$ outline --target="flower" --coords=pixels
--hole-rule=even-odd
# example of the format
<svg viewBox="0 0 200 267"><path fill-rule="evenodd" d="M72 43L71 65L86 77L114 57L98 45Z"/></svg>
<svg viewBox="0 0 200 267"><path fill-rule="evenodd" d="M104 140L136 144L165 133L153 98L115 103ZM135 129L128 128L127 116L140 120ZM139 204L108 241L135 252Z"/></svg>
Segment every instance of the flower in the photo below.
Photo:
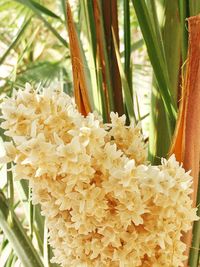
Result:
<svg viewBox="0 0 200 267"><path fill-rule="evenodd" d="M16 179L29 179L32 190L34 204L41 203L42 214L46 217L49 230L49 241L54 251L53 261L63 266L108 267L167 266L183 266L185 246L181 240L182 232L190 230L192 221L197 220L196 209L192 207L192 202L190 198L192 178L178 163L174 156L162 161L160 166L147 165L146 154L146 148L139 127L132 124L129 127L125 126L125 116L120 117L116 114L111 113L111 125L107 126L93 114L83 117L77 110L71 98L61 91L49 89L34 90L27 84L25 89L14 93L13 98L6 98L1 105L3 122L1 126L12 139L11 143L6 143L6 161L14 161L15 165L14 171Z"/></svg>

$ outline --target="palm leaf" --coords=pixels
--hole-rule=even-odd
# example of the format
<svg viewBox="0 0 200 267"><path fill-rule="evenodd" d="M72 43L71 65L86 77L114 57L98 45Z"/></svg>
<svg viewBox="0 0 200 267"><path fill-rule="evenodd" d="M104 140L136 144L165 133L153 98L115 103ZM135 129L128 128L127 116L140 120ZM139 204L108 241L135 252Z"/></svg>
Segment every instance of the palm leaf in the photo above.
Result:
<svg viewBox="0 0 200 267"><path fill-rule="evenodd" d="M49 16L60 20L60 17L50 10L48 9L44 6L43 6L37 2L30 0L29 1L30 4L31 2L31 5L28 4L28 0L27 2L23 2L29 7L32 5L42 13Z"/></svg>
<svg viewBox="0 0 200 267"><path fill-rule="evenodd" d="M164 2L162 6L163 10L163 28L157 30L158 40L163 39L159 46L163 48L163 55L165 62L165 72L167 72L169 77L170 91L173 98L177 103L177 98L179 87L180 63L181 59L180 40L180 26L179 19L176 15L178 12L178 2L171 0L169 0ZM161 95L157 81L154 75L153 82L153 87L151 97L151 111L149 131L149 160L154 164L160 164L161 157L167 157L174 129L170 125L170 121L168 117L162 100ZM157 29L159 27L158 23L158 19L156 14L155 6L151 4L151 7L153 11L153 16L152 20L157 22L155 24ZM163 136L166 139L163 143ZM171 55L175 55L172 57Z"/></svg>
<svg viewBox="0 0 200 267"><path fill-rule="evenodd" d="M22 25L15 37L11 43L8 48L4 53L2 57L0 59L0 65L4 62L6 58L9 54L12 49L17 45L20 40L20 39L23 35L25 31L31 20L31 18L27 19L29 20L25 20L25 21Z"/></svg>
<svg viewBox="0 0 200 267"><path fill-rule="evenodd" d="M27 83L25 82L37 83L41 83L44 85L49 85L51 82L52 81L58 78L59 74L64 68L64 63L62 60L57 62L45 61L41 61L34 63L28 65L26 69L21 72L18 73L16 81L22 84Z"/></svg>
<svg viewBox="0 0 200 267"><path fill-rule="evenodd" d="M147 48L149 57L158 83L160 92L164 105L166 112L170 118L172 129L175 125L176 115L176 107L175 102L170 91L170 84L168 78L167 72L166 71L165 58L163 53L163 49L162 45L159 40L159 34L158 25L152 22L152 16L148 10L147 6L145 1L132 0L135 10L141 29Z"/></svg>
<svg viewBox="0 0 200 267"><path fill-rule="evenodd" d="M37 266L39 267L43 267L42 261L41 260L34 247L23 228L22 227L20 222L14 212L15 211L10 211L9 208L8 202L5 197L1 189L0 192L0 226L3 230L10 243L15 251L15 252L20 259L24 266L28 266L33 267Z"/></svg>
<svg viewBox="0 0 200 267"><path fill-rule="evenodd" d="M123 91L125 100L126 106L128 113L128 115L130 119L135 121L136 123L136 118L133 106L133 102L132 97L130 91L129 85L127 80L126 77L121 60L120 55L117 44L114 31L113 32L113 38L115 49L117 60L119 68L122 84Z"/></svg>
<svg viewBox="0 0 200 267"><path fill-rule="evenodd" d="M45 25L57 38L65 47L69 47L68 46L67 42L63 38L57 31L42 15L44 12L44 10L48 10L44 7L43 8L40 4L39 6L37 5L35 6L32 2L34 1L26 0L14 0L17 2L27 7L42 21ZM46 12L47 14L47 11Z"/></svg>
<svg viewBox="0 0 200 267"><path fill-rule="evenodd" d="M130 15L130 11L129 0L124 0L124 47L125 55L124 69L130 89L131 89L131 95L132 93L132 79L131 60L131 32ZM135 48L132 48L132 52L134 49Z"/></svg>

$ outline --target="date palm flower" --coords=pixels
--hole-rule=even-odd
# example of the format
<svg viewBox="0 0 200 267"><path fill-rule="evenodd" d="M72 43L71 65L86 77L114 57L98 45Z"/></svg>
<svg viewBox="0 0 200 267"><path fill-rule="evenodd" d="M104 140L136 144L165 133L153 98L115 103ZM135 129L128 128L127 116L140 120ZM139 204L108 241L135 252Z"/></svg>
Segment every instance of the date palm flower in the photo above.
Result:
<svg viewBox="0 0 200 267"><path fill-rule="evenodd" d="M64 266L85 267L110 266L114 267L183 266L185 246L181 240L182 234L190 229L193 221L199 219L196 215L196 208L192 208L192 202L190 198L192 178L176 160L174 154L167 160L163 158L161 166L152 166L148 163L146 155L146 147L139 127L132 124L128 126L125 125L125 116L120 117L114 113L110 114L111 124L104 124L98 115L91 113L85 117L78 112L72 99L62 91L49 88L34 90L28 83L24 89L14 92L12 97L4 99L1 106L3 120L1 127L5 130L5 134L11 138L10 142L5 143L6 154L2 160L6 162L14 162L14 169L15 179L27 179L32 189L32 203L41 205L42 213L46 218L49 231L49 242L55 252L52 261Z"/></svg>

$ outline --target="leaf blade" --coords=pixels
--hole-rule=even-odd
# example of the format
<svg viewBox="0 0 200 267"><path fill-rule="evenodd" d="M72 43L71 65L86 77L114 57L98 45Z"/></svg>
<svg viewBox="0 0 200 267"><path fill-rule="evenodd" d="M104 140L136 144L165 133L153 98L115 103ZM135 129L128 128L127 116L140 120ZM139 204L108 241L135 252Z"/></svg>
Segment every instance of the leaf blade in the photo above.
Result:
<svg viewBox="0 0 200 267"><path fill-rule="evenodd" d="M125 75L123 67L121 62L120 55L116 41L115 35L114 31L112 31L114 44L115 47L115 51L118 64L119 68L120 76L121 76L122 86L125 98L125 102L126 104L128 114L130 119L133 119L136 123L136 117L134 112L132 96L131 95L129 85Z"/></svg>
<svg viewBox="0 0 200 267"><path fill-rule="evenodd" d="M8 48L0 59L0 65L4 62L6 58L9 54L10 52L15 46L19 41L21 37L25 31L31 20L31 18L28 19L28 20L24 22L22 26L20 28L14 39L11 44L10 44Z"/></svg>
<svg viewBox="0 0 200 267"><path fill-rule="evenodd" d="M57 38L65 47L68 47L68 43L66 41L56 30L41 14L41 12L32 4L30 0L14 0L17 2L27 7L31 10L32 10L33 13L38 16L41 21L43 21L43 22L45 25Z"/></svg>
<svg viewBox="0 0 200 267"><path fill-rule="evenodd" d="M39 267L43 267L42 261L36 251L21 225L17 217L14 212L12 212L11 217L12 221L9 223L8 221L9 207L7 203L6 199L1 189L0 192L0 225L9 241L14 249L17 255L20 259L24 266L28 266L33 267L37 266Z"/></svg>
<svg viewBox="0 0 200 267"><path fill-rule="evenodd" d="M154 25L150 24L151 20L145 1L132 0L133 5L141 28L142 32L147 48L149 57L158 83L160 92L164 105L166 111L171 121L172 125L172 127L175 126L176 116L177 116L176 111L176 106L170 91L169 87L169 83L165 74L165 64L163 56L161 51L162 51L161 47L159 45L154 28Z"/></svg>

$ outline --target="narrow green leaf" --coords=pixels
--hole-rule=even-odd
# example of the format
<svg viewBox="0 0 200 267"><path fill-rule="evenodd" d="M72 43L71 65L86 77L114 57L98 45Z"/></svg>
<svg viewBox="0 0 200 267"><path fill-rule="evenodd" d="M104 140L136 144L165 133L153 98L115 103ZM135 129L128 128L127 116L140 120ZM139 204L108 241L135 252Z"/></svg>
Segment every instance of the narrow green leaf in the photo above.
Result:
<svg viewBox="0 0 200 267"><path fill-rule="evenodd" d="M184 1L180 0L178 1L179 7L179 11L181 26L181 33L182 43L181 47L182 51L182 63L184 63L185 62L187 57L188 43L188 35L187 26L187 22L186 20L188 16L189 18L189 10L188 1ZM192 9L191 11L193 12Z"/></svg>
<svg viewBox="0 0 200 267"><path fill-rule="evenodd" d="M169 0L167 1L163 1L160 7L163 11L162 15L159 19L162 26L159 25L156 11L156 7L154 1L150 1L149 8L152 12L152 16L151 20L156 33L157 42L162 51L162 56L164 59L164 65L165 69L164 72L168 73L168 78L169 88L174 100L177 102L177 97L178 93L179 85L180 57L180 24L178 16L177 18L178 8L178 3L173 0ZM151 110L150 114L149 135L149 160L154 164L160 164L161 157L167 157L172 138L173 130L169 116L167 116L166 110L163 103L158 83L154 75L153 80L151 95ZM163 137L166 140L163 143ZM173 57L171 56L173 53Z"/></svg>
<svg viewBox="0 0 200 267"><path fill-rule="evenodd" d="M138 120L141 121L141 117L140 110L138 97L137 92L135 92L136 106L137 108Z"/></svg>
<svg viewBox="0 0 200 267"><path fill-rule="evenodd" d="M142 39L144 38L140 39L131 45L131 51L134 51L140 48L144 45L144 39Z"/></svg>
<svg viewBox="0 0 200 267"><path fill-rule="evenodd" d="M14 255L12 250L7 261L5 267L11 267L14 256Z"/></svg>
<svg viewBox="0 0 200 267"><path fill-rule="evenodd" d="M172 94L175 101L177 102L178 100L178 95L180 79L181 57L181 31L182 25L181 25L179 17L177 16L178 10L179 10L177 1L171 0L167 0L163 6L164 11L163 18L163 22L162 37L164 46L166 61L166 65L168 70L171 94Z"/></svg>
<svg viewBox="0 0 200 267"><path fill-rule="evenodd" d="M155 47L160 48L159 50L158 57L160 61L160 64L165 72L163 73L165 80L165 81L168 86L168 74L166 66L165 50L164 49L163 40L161 32L161 29L158 20L157 12L156 7L155 0L151 0L153 1L147 1L148 5L143 4L143 11L146 16L146 20L147 18L149 22L149 26L150 32L147 28L148 34L150 34L155 44Z"/></svg>
<svg viewBox="0 0 200 267"><path fill-rule="evenodd" d="M31 195L32 191L30 187L29 188L29 197L28 195L29 203L29 221L30 235L31 241L33 237L33 229L34 219L34 215L35 207L33 206L31 198L32 198Z"/></svg>
<svg viewBox="0 0 200 267"><path fill-rule="evenodd" d="M41 253L43 252L43 245L44 227L44 217L41 215L40 210L40 206L38 205L37 204L34 208L34 214L35 212L33 227L34 234L35 234L37 239L39 248ZM25 180L15 181L16 188L17 188L20 199L24 206L25 214L27 218L28 221L30 221L29 218L30 218L29 201L28 203L29 197L28 199L29 193L29 188L28 181Z"/></svg>
<svg viewBox="0 0 200 267"><path fill-rule="evenodd" d="M200 254L200 220L199 220L195 222L194 221L193 228L193 234L192 245L190 250L189 259L189 266L192 267L197 267L199 266ZM198 188L197 197L197 205L196 205L198 208L197 214L200 218L200 175L199 178Z"/></svg>
<svg viewBox="0 0 200 267"><path fill-rule="evenodd" d="M16 261L19 260L15 254L12 260L11 266L9 267L16 267L17 265L16 266Z"/></svg>
<svg viewBox="0 0 200 267"><path fill-rule="evenodd" d="M102 88L98 86L97 78L96 57L96 35L94 17L93 11L92 2L91 0L84 0L80 2L81 12L82 10L82 15L84 19L80 18L80 25L87 38L88 44L88 69L90 72L91 81L92 89L89 93L90 97L90 101L93 105L93 109L97 111L101 114L102 114L102 106L100 88Z"/></svg>
<svg viewBox="0 0 200 267"><path fill-rule="evenodd" d="M166 157L169 150L170 143L171 137L169 132L169 128L167 124L168 119L166 115L166 112L164 108L163 102L161 98L157 82L156 84L155 77L154 77L152 86L151 101L150 119L149 140L149 147L148 151L149 153L148 158L152 164L156 164L154 165L160 164L161 157ZM164 137L164 141L163 143L163 139Z"/></svg>
<svg viewBox="0 0 200 267"><path fill-rule="evenodd" d="M0 252L0 262L2 267L4 267L6 263L8 260L10 253L11 255L12 249L9 245L8 242Z"/></svg>
<svg viewBox="0 0 200 267"><path fill-rule="evenodd" d="M8 48L0 59L0 65L4 62L6 58L9 54L10 52L17 44L25 31L31 20L31 18L28 19L28 20L24 22L22 26L20 28L17 34L12 42Z"/></svg>
<svg viewBox="0 0 200 267"><path fill-rule="evenodd" d="M13 180L12 169L11 171L12 166L11 163L7 163L7 182L8 190L9 206L12 211L14 204L14 189Z"/></svg>
<svg viewBox="0 0 200 267"><path fill-rule="evenodd" d="M133 52L140 48L144 45L144 39L142 38L132 44L131 47L131 51ZM125 54L125 50L121 52L120 51L120 56L124 56Z"/></svg>
<svg viewBox="0 0 200 267"><path fill-rule="evenodd" d="M60 20L60 17L50 10L38 3L34 1L30 0L29 1L30 3L42 13L44 13L44 14L49 16Z"/></svg>
<svg viewBox="0 0 200 267"><path fill-rule="evenodd" d="M125 54L124 70L130 90L131 96L132 94L132 74L130 62L131 56L131 40L130 35L131 31L130 18L130 13L129 0L124 0L124 50Z"/></svg>
<svg viewBox="0 0 200 267"><path fill-rule="evenodd" d="M161 30L161 28L159 24L157 12L155 0L151 0L150 2L149 0L149 5L151 12L149 12L150 17L152 18L152 24L154 29L156 40L157 43L160 49L160 51L163 63L163 70L165 77L166 83L169 89L170 90L171 90L171 86L169 80L169 76L167 66L167 62L165 50L163 41L163 36ZM170 92L171 94L171 91Z"/></svg>
<svg viewBox="0 0 200 267"><path fill-rule="evenodd" d="M101 70L99 65L98 64L98 60L97 62L97 79L98 87L100 91L101 97L102 108L102 112L103 122L105 123L109 121L109 118L107 116L108 114L107 113L106 102L105 95L103 91L103 79Z"/></svg>
<svg viewBox="0 0 200 267"><path fill-rule="evenodd" d="M25 54L28 50L35 39L36 36L39 30L39 27L37 27L34 32L33 32L31 37L26 44L25 48L24 49L21 54L20 54L16 64L15 64L13 69L11 73L10 74L11 79L13 83L16 81L17 77L17 70L18 66L21 62L23 59Z"/></svg>
<svg viewBox="0 0 200 267"><path fill-rule="evenodd" d="M8 241L4 235L2 235L3 233L2 229L0 227L0 233L2 236L2 242L0 244L0 258L2 254L2 252L5 248L9 242Z"/></svg>
<svg viewBox="0 0 200 267"><path fill-rule="evenodd" d="M40 11L32 4L30 0L14 0L17 2L27 7L36 15L37 15L40 20L42 20L45 25L57 38L65 47L69 47L68 46L67 42L63 38L49 22L42 16Z"/></svg>
<svg viewBox="0 0 200 267"><path fill-rule="evenodd" d="M172 96L170 92L169 83L166 76L165 69L165 63L162 52L161 48L158 43L157 40L156 34L154 29L154 25L151 24L151 18L148 11L145 1L132 0L135 10L141 29L147 48L149 57L158 83L160 92L165 108L166 111L172 123L173 127L175 126L176 117L177 115L176 110L176 106Z"/></svg>
<svg viewBox="0 0 200 267"><path fill-rule="evenodd" d="M66 0L61 0L61 5L65 20L65 24L67 27L67 19L66 6Z"/></svg>
<svg viewBox="0 0 200 267"><path fill-rule="evenodd" d="M12 222L10 223L8 222L9 206L5 197L1 189L0 192L0 226L3 230L11 245L24 266L33 267L43 267L42 261L41 260L33 245L22 227L20 222L14 212L12 212Z"/></svg>
<svg viewBox="0 0 200 267"><path fill-rule="evenodd" d="M18 70L18 73L16 81L21 83L21 87L22 86L27 82L29 82L33 84L40 83L41 81L42 85L48 85L59 76L59 74L65 67L64 65L66 61L63 59L60 61L56 62L46 61L42 61L30 63L27 67L20 72Z"/></svg>
<svg viewBox="0 0 200 267"><path fill-rule="evenodd" d="M48 229L46 225L46 219L45 221L44 234L43 249L44 265L44 267L48 267L49 265L49 260L48 245Z"/></svg>
<svg viewBox="0 0 200 267"><path fill-rule="evenodd" d="M95 22L94 18L93 5L92 0L84 0L80 2L81 7L82 5L83 10L84 22L86 26L86 30L88 30L87 35L91 46L92 46L93 55L94 59L96 55L96 37Z"/></svg>
<svg viewBox="0 0 200 267"><path fill-rule="evenodd" d="M141 121L148 117L150 114L151 113L148 113L142 116L141 115L141 119L140 117Z"/></svg>
<svg viewBox="0 0 200 267"><path fill-rule="evenodd" d="M126 106L129 118L134 120L136 123L136 118L133 107L133 102L132 97L130 91L129 85L125 75L123 65L122 66L120 55L116 41L115 35L113 29L112 31L113 39L114 43L115 51L117 59L119 70L121 78L123 91L125 99Z"/></svg>

